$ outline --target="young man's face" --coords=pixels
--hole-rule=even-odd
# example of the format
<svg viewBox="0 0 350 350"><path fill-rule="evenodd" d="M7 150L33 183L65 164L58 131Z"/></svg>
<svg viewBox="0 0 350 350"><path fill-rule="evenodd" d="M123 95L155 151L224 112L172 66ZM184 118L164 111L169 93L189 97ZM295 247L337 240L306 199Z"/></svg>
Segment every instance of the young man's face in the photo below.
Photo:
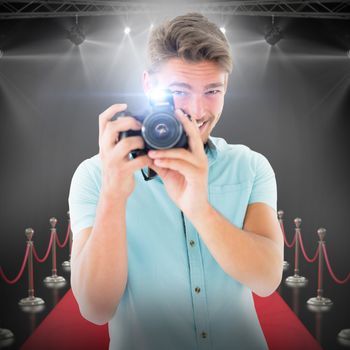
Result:
<svg viewBox="0 0 350 350"><path fill-rule="evenodd" d="M207 141L212 130L218 121L222 112L227 85L228 73L221 69L215 62L209 61L205 61L198 63L188 63L179 58L172 58L162 65L159 71L151 76L146 71L144 75L144 86L146 94L155 88L163 89L168 88L173 92L175 108L181 108L197 122L203 143Z"/></svg>

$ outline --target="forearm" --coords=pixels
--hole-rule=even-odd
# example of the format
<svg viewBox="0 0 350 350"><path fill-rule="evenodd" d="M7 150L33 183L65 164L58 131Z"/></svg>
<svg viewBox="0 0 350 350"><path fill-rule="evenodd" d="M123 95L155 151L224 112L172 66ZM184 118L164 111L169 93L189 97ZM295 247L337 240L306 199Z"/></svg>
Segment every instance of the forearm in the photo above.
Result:
<svg viewBox="0 0 350 350"><path fill-rule="evenodd" d="M272 293L278 286L281 280L283 264L283 253L274 241L261 235L239 229L208 204L206 210L189 218L199 233L202 239L213 256L218 263L228 275L250 288L253 292L260 296L266 296Z"/></svg>
<svg viewBox="0 0 350 350"><path fill-rule="evenodd" d="M124 200L115 200L101 194L96 213L96 218L92 231L81 252L76 258L72 267L72 287L77 298L83 316L95 323L105 323L111 318L124 292L127 280L127 249L125 215L125 208L126 204Z"/></svg>

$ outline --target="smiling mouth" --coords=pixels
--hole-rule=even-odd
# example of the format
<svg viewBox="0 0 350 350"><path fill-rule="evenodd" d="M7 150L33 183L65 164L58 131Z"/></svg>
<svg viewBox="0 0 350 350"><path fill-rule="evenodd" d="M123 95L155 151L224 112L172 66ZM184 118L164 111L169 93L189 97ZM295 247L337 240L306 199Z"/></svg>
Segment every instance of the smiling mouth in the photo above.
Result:
<svg viewBox="0 0 350 350"><path fill-rule="evenodd" d="M208 121L204 121L206 122L203 122L199 124L197 124L197 125L201 131L204 127L205 127Z"/></svg>

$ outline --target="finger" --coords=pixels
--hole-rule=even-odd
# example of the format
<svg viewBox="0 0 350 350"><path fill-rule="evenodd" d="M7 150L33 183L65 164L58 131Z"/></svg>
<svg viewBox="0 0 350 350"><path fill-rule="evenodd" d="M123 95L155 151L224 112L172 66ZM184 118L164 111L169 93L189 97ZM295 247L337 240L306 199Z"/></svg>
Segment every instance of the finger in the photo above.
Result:
<svg viewBox="0 0 350 350"><path fill-rule="evenodd" d="M134 159L130 160L127 165L128 170L134 172L141 169L141 168L146 167L146 166L151 167L153 163L152 159L151 159L146 155L141 155L143 156L139 156Z"/></svg>
<svg viewBox="0 0 350 350"><path fill-rule="evenodd" d="M114 154L115 157L122 158L127 158L129 153L137 149L143 149L144 147L144 141L142 137L140 136L131 136L123 139L119 141L117 145L116 144L113 150Z"/></svg>
<svg viewBox="0 0 350 350"><path fill-rule="evenodd" d="M199 129L195 121L191 121L181 110L176 110L175 114L182 124L186 133L188 137L188 143L191 151L195 154L199 154L204 152L203 142L201 138Z"/></svg>
<svg viewBox="0 0 350 350"><path fill-rule="evenodd" d="M170 170L168 169L162 168L155 165L153 160L151 165L148 167L151 168L153 170L164 180L164 178L168 172Z"/></svg>
<svg viewBox="0 0 350 350"><path fill-rule="evenodd" d="M124 104L115 104L106 109L106 110L99 115L99 136L101 136L102 135L107 124L113 117L116 113L124 111L127 107L127 104L123 103Z"/></svg>
<svg viewBox="0 0 350 350"><path fill-rule="evenodd" d="M123 117L111 122L110 122L106 125L105 130L102 136L103 141L101 142L104 144L108 147L110 148L114 146L116 142L119 138L119 133L123 131L132 130L140 130L142 126L135 118L131 117Z"/></svg>
<svg viewBox="0 0 350 350"><path fill-rule="evenodd" d="M187 150L183 148L171 148L173 149L159 150L150 150L148 153L149 157L153 159L169 158L172 159L181 159L193 164L196 165L197 161L197 160L193 155L192 153Z"/></svg>
<svg viewBox="0 0 350 350"><path fill-rule="evenodd" d="M155 159L154 162L155 165L161 168L165 168L175 170L185 176L185 178L190 178L195 175L194 174L194 170L197 169L191 164L185 161L177 159Z"/></svg>

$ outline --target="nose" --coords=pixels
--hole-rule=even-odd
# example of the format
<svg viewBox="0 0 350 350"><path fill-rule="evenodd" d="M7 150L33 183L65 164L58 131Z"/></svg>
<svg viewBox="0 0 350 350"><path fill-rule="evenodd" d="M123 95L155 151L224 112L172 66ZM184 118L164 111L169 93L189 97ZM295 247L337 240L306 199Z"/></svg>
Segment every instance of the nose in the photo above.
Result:
<svg viewBox="0 0 350 350"><path fill-rule="evenodd" d="M189 115L190 114L192 119L199 120L203 119L205 112L205 105L203 100L203 96L202 96L199 94L193 94L190 99L188 107L189 111Z"/></svg>

